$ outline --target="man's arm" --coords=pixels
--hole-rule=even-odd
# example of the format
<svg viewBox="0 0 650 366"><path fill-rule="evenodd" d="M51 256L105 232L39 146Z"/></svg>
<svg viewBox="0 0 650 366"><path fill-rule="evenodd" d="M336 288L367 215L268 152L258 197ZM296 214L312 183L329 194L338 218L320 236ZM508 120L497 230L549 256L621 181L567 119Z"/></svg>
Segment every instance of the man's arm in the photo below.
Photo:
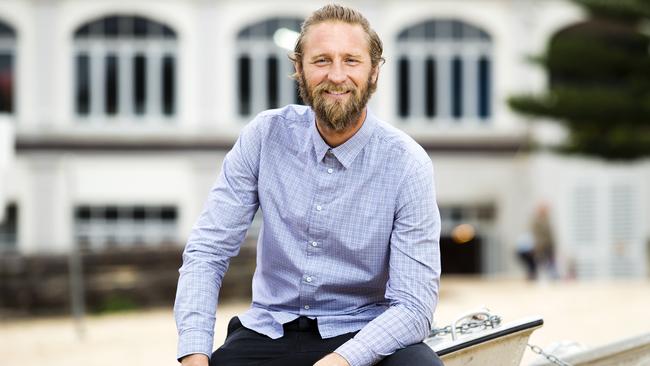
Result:
<svg viewBox="0 0 650 366"><path fill-rule="evenodd" d="M192 354L184 356L180 361L182 366L209 366L209 359L206 355L202 354L198 353L200 354Z"/></svg>
<svg viewBox="0 0 650 366"><path fill-rule="evenodd" d="M231 257L236 256L254 215L258 208L257 179L260 145L259 124L253 121L244 130L224 161L220 175L210 192L207 202L189 237L183 256L183 264L179 271L180 275L178 284L174 311L179 337L177 359L194 354L201 354L210 357L212 352L216 309L220 287ZM191 360L202 360L199 356ZM189 362L190 358L186 357L184 362Z"/></svg>
<svg viewBox="0 0 650 366"><path fill-rule="evenodd" d="M351 366L368 366L404 347L422 341L429 333L435 307L437 303L440 272L439 238L440 232L440 218L436 201L432 165L429 161L418 168L404 180L400 187L390 244L389 275L385 297L390 301L390 308L368 324L353 338L334 351L345 358Z"/></svg>

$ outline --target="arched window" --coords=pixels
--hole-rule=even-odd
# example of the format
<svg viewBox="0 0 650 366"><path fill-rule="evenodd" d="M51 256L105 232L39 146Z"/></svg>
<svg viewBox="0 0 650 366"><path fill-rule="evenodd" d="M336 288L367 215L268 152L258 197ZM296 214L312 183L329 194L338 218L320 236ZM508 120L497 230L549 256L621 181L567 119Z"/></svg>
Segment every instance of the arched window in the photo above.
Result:
<svg viewBox="0 0 650 366"><path fill-rule="evenodd" d="M292 103L301 103L296 82L289 77L294 71L293 66L287 55L292 51L300 29L301 19L293 18L272 18L248 26L241 30L237 37L237 108L239 116L248 116L266 109L275 108Z"/></svg>
<svg viewBox="0 0 650 366"><path fill-rule="evenodd" d="M169 26L138 16L119 15L105 17L85 24L78 28L74 35L76 84L75 107L78 115L92 117L142 117L173 116L176 111L176 61L177 45L176 34Z"/></svg>
<svg viewBox="0 0 650 366"><path fill-rule="evenodd" d="M14 110L14 63L15 41L16 36L13 28L0 21L0 114L5 113L12 113Z"/></svg>
<svg viewBox="0 0 650 366"><path fill-rule="evenodd" d="M399 33L397 44L397 115L405 120L447 122L489 120L491 115L492 91L492 44L490 36L483 30L458 20L443 19L426 21L407 28Z"/></svg>

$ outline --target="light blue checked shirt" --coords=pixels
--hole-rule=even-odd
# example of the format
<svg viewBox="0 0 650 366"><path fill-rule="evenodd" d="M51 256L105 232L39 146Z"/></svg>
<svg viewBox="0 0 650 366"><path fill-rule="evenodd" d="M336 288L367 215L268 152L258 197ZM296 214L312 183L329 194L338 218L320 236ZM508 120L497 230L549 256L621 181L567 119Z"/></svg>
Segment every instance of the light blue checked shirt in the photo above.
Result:
<svg viewBox="0 0 650 366"><path fill-rule="evenodd" d="M210 193L205 207L193 229L184 252L175 306L175 314L179 335L178 358L193 353L211 355L218 293L231 256L236 256L258 206L263 212L263 224L257 246L257 266L253 280L253 297L250 309L239 317L244 326L275 339L283 335L283 324L302 316L317 318L320 335L327 338L362 329L357 335L336 350L353 366L371 365L400 348L422 341L429 332L437 302L440 271L439 246L440 219L435 197L432 163L425 151L408 136L369 113L360 130L342 145L331 149L319 135L312 110L303 106L291 105L281 109L263 112L247 125L224 161L221 173Z"/></svg>

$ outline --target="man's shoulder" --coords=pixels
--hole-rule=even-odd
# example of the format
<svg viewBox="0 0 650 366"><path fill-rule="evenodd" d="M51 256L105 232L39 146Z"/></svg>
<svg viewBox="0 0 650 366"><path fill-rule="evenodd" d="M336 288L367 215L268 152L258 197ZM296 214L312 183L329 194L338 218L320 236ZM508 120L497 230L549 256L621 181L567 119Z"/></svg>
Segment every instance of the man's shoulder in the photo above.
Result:
<svg viewBox="0 0 650 366"><path fill-rule="evenodd" d="M281 146L286 148L295 149L298 141L305 141L309 133L313 115L310 108L302 105L288 105L282 108L268 110L261 112L246 125L241 133L243 140L251 142L260 146Z"/></svg>
<svg viewBox="0 0 650 366"><path fill-rule="evenodd" d="M265 110L261 112L252 120L250 124L255 126L268 128L279 127L277 124L279 122L284 123L280 126L296 125L295 124L307 126L312 119L312 112L309 107L302 105L291 104L281 108Z"/></svg>
<svg viewBox="0 0 650 366"><path fill-rule="evenodd" d="M377 128L376 139L382 150L390 154L394 159L399 160L399 164L409 164L419 165L431 163L430 157L423 147L410 136L396 127L380 119L377 119Z"/></svg>

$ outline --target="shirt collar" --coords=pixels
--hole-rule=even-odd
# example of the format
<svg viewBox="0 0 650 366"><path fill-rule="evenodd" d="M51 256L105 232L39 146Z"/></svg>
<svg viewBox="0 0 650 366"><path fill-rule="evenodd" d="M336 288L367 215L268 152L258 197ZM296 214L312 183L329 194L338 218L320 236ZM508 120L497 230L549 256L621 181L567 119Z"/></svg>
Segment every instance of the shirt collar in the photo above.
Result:
<svg viewBox="0 0 650 366"><path fill-rule="evenodd" d="M356 157L369 141L371 137L377 122L375 117L366 106L366 117L360 129L349 139L344 143L332 149L324 140L317 129L314 115L312 126L312 138L316 154L317 161L322 161L326 153L331 150L333 154L346 169L349 169L352 163Z"/></svg>

